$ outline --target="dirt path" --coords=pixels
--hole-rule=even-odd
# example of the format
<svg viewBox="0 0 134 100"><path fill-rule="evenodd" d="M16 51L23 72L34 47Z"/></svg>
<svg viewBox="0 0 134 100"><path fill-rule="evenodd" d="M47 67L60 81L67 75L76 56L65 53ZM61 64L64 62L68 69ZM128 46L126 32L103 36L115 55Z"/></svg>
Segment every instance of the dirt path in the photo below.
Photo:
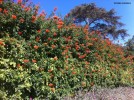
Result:
<svg viewBox="0 0 134 100"><path fill-rule="evenodd" d="M120 88L110 89L101 89L94 92L89 92L85 94L83 94L80 92L79 91L78 95L75 96L75 98L70 98L68 97L63 100L134 100L134 88L128 87L118 87Z"/></svg>

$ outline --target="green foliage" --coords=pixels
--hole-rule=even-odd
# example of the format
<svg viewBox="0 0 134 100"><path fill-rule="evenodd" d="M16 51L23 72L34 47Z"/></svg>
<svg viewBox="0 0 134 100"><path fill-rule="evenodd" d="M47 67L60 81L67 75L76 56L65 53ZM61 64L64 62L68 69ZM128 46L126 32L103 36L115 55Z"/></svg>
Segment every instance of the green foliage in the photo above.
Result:
<svg viewBox="0 0 134 100"><path fill-rule="evenodd" d="M131 40L130 38L126 43L125 42L126 46L124 48L127 55L127 56L130 55L134 55L134 35Z"/></svg>
<svg viewBox="0 0 134 100"><path fill-rule="evenodd" d="M45 18L45 14L43 12L39 15L35 15L35 11L39 8L31 5L27 6L20 3L2 2L0 10L0 48L0 99L12 99L10 100L18 99L27 99L31 98L39 100L42 99L56 100L67 95L72 95L76 91L81 88L86 89L90 89L93 85L97 86L108 87L113 87L117 86L121 84L127 84L131 86L134 85L133 80L133 68L134 64L132 56L126 57L122 49L114 44L108 39L102 39L100 32L94 31L89 34L88 30L88 26L82 27L78 27L71 23L66 24L66 22L63 22L59 17L55 16L51 18Z"/></svg>

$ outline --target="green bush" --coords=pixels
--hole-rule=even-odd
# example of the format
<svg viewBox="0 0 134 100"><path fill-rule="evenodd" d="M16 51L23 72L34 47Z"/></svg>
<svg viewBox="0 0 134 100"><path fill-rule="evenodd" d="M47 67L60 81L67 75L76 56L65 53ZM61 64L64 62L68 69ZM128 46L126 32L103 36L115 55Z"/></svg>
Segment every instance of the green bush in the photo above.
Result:
<svg viewBox="0 0 134 100"><path fill-rule="evenodd" d="M52 18L45 18L45 14L42 12L41 14L37 14L38 10L38 6L34 6L31 4L27 6L22 3L14 3L9 1L1 3L0 18L0 74L0 98L5 99L27 99L31 98L36 99L59 99L64 96L75 94L73 93L81 88L86 89L90 88L94 85L97 86L108 87L112 87L117 86L121 84L127 84L131 86L134 85L133 80L133 68L134 64L132 56L125 57L125 53L123 52L122 48L115 45L108 39L102 39L100 32L96 31L89 33L87 26L81 27L77 26L73 24L67 24L60 18L54 15Z"/></svg>

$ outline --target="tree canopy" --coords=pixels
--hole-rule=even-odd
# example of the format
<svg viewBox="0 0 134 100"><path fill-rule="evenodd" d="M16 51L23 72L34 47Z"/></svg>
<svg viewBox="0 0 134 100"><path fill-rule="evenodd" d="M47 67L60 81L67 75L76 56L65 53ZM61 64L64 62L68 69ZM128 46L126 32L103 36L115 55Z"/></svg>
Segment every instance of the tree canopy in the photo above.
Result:
<svg viewBox="0 0 134 100"><path fill-rule="evenodd" d="M126 30L121 28L121 27L125 25L123 23L119 21L121 17L116 15L116 13L114 9L112 9L108 11L106 9L97 7L94 3L90 3L92 4L83 4L79 6L77 6L69 12L69 16L74 18L75 19L74 23L83 23L83 22L87 25L89 25L89 29L90 31L97 30L108 36L112 36L114 38L112 39L117 39L120 35L123 38L128 35Z"/></svg>
<svg viewBox="0 0 134 100"><path fill-rule="evenodd" d="M128 50L129 51L133 51L134 53L134 36L125 43Z"/></svg>

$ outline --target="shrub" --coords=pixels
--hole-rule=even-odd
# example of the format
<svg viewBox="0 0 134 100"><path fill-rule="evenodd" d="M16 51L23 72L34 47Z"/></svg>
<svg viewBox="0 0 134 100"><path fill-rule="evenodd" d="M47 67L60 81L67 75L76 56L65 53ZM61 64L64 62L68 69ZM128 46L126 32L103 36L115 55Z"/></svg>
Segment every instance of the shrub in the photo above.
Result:
<svg viewBox="0 0 134 100"><path fill-rule="evenodd" d="M27 99L31 98L38 99L60 99L61 96L70 95L81 88L85 89L90 88L94 85L104 87L117 86L122 83L124 84L133 85L133 75L132 73L134 64L131 56L126 57L121 47L115 45L108 39L101 39L101 32L95 31L89 33L87 26L80 27L75 25L71 23L67 24L60 18L55 15L51 18L45 18L45 13L37 14L38 6L34 6L31 4L27 6L21 2L17 3L12 2L8 1L9 2L2 2L0 10L0 25L3 27L0 27L0 90L0 98L5 99Z"/></svg>

